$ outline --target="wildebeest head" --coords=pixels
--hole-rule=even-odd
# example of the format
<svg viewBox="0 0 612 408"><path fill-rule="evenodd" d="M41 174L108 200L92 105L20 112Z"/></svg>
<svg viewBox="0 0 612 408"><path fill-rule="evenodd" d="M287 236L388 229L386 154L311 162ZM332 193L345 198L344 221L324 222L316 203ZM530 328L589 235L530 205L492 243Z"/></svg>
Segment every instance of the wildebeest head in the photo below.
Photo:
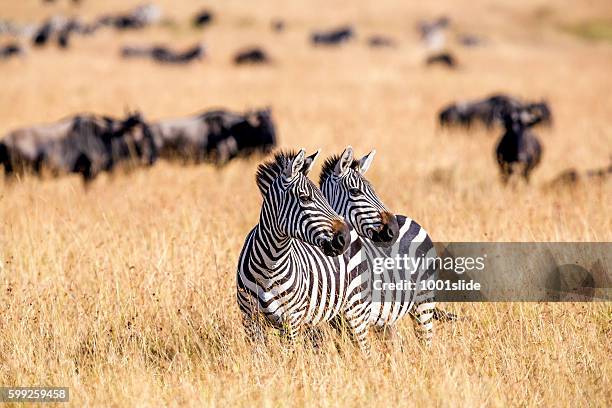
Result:
<svg viewBox="0 0 612 408"><path fill-rule="evenodd" d="M464 126L469 127L471 124L471 117L467 109L467 105L464 103L458 103L446 106L439 114L439 122L440 126Z"/></svg>
<svg viewBox="0 0 612 408"><path fill-rule="evenodd" d="M236 140L239 151L248 150L261 150L266 152L272 149L276 144L276 137L275 128L271 114L271 108L249 112L246 115L245 121L237 123L230 131Z"/></svg>
<svg viewBox="0 0 612 408"><path fill-rule="evenodd" d="M529 108L524 107L518 108L511 107L502 111L501 116L506 131L511 131L517 134L522 133L525 129L529 128L542 121L542 117L534 114Z"/></svg>
<svg viewBox="0 0 612 408"><path fill-rule="evenodd" d="M145 124L144 120L141 113L138 111L127 114L126 118L121 121L116 122L114 127L116 132L125 132L130 130L139 125Z"/></svg>
<svg viewBox="0 0 612 408"><path fill-rule="evenodd" d="M551 111L547 102L543 100L544 101L533 103L527 104L525 107L530 113L536 117L540 118L540 122L547 124L551 124L553 120Z"/></svg>
<svg viewBox="0 0 612 408"><path fill-rule="evenodd" d="M442 126L451 126L460 123L460 115L456 105L453 104L442 109L439 113L439 124Z"/></svg>
<svg viewBox="0 0 612 408"><path fill-rule="evenodd" d="M107 136L112 139L111 143L117 144L121 146L125 145L128 149L131 156L139 161L143 164L150 165L154 163L158 157L158 153L151 129L144 119L140 112L136 111L128 114L123 120L114 123L111 131Z"/></svg>

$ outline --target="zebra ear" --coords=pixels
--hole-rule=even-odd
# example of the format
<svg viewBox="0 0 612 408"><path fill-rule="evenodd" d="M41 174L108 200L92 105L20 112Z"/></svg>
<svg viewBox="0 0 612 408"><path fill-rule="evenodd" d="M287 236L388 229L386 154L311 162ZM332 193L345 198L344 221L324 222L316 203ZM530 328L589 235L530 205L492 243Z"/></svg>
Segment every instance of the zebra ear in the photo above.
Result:
<svg viewBox="0 0 612 408"><path fill-rule="evenodd" d="M351 146L347 146L347 147L343 152L338 160L334 169L335 175L340 176L344 175L350 169L353 159L353 150Z"/></svg>
<svg viewBox="0 0 612 408"><path fill-rule="evenodd" d="M302 168L302 173L306 176L307 176L314 166L314 162L320 153L320 149L318 149L315 153L305 158L303 167Z"/></svg>
<svg viewBox="0 0 612 408"><path fill-rule="evenodd" d="M365 174L371 165L372 162L376 153L376 150L372 150L370 153L359 160L359 165L358 170L361 175Z"/></svg>
<svg viewBox="0 0 612 408"><path fill-rule="evenodd" d="M283 171L284 175L287 179L292 179L301 172L304 167L305 161L305 149L302 148L298 153L287 165Z"/></svg>

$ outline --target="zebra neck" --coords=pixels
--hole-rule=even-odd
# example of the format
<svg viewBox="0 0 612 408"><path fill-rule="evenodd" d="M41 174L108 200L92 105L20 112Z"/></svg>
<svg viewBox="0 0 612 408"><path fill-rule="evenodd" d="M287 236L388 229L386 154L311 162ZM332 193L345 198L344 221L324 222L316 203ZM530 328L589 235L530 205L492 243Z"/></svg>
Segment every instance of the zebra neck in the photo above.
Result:
<svg viewBox="0 0 612 408"><path fill-rule="evenodd" d="M272 272L284 267L291 261L294 250L293 238L286 236L281 236L260 223L257 227L254 238L254 245L259 256L255 261L262 267Z"/></svg>

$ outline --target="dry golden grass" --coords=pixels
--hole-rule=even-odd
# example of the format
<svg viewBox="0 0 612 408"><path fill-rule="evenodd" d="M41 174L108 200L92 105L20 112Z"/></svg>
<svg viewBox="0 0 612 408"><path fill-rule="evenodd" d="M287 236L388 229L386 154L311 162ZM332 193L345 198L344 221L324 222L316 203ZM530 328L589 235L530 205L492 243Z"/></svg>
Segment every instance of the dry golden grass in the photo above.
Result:
<svg viewBox="0 0 612 408"><path fill-rule="evenodd" d="M273 107L282 146L334 153L351 143L360 154L374 147L379 153L369 176L390 208L420 221L437 241L612 241L611 182L545 192L541 186L566 167L588 168L606 165L612 150L612 46L605 42L587 42L559 28L566 24L612 17L610 1L570 1L430 2L358 1L324 2L246 2L233 0L214 5L219 17L216 25L200 33L184 26L197 3L158 1L182 25L127 33L102 32L92 38L75 39L71 51L35 50L26 58L1 63L0 131L56 119L81 110L121 114L126 107L142 109L151 119L181 115L215 106L243 109L269 104ZM415 344L410 322L403 323L404 351L376 343L377 363L363 361L349 341L341 339L339 352L331 339L317 352L299 344L295 353L286 353L276 339L267 350L255 354L245 343L234 298L235 268L244 237L257 220L260 200L253 178L257 159L232 163L220 171L206 166L184 168L164 163L127 175L99 178L86 193L76 177L42 181L28 178L13 185L0 184L0 385L68 385L73 406L245 405L400 406L612 406L611 364L612 308L610 304L458 304L445 306L467 318L455 324L438 325L436 342L428 352ZM495 138L487 133L441 133L434 124L439 106L457 98L476 97L498 90L533 98L547 97L557 119L552 130L539 130L545 149L543 164L535 171L532 185L503 189L499 184L492 154ZM487 36L489 45L475 49L455 49L463 67L455 72L422 67L423 54L413 29L416 20L448 12L459 28ZM184 45L204 39L211 49L208 60L185 67L162 67L146 62L121 62L117 50L123 42L146 43L151 39ZM314 49L307 44L308 30L344 22L356 23L360 39L337 50ZM249 44L265 45L277 62L271 67L234 68L229 61L234 50ZM25 21L36 20L69 6L43 7L35 1L1 3L1 15ZM365 33L393 34L401 43L396 50L369 50L364 43ZM85 1L79 12L88 16L125 7L135 1ZM287 18L288 32L277 36L268 30L271 17Z"/></svg>

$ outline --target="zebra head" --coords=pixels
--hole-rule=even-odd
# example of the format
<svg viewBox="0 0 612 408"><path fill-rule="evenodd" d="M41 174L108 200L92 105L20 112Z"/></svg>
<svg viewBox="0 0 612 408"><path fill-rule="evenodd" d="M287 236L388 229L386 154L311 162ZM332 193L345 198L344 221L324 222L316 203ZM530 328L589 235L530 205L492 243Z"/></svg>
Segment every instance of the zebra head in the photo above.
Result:
<svg viewBox="0 0 612 408"><path fill-rule="evenodd" d="M307 176L311 170L319 152L307 157L303 148L297 153L277 153L272 161L259 165L256 178L257 183L264 200L261 213L260 223L273 234L281 239L286 237L300 240L320 248L328 256L337 256L345 252L350 243L350 235L348 226L344 221L331 207L318 188Z"/></svg>
<svg viewBox="0 0 612 408"><path fill-rule="evenodd" d="M349 145L341 155L328 158L324 164L320 179L320 186L323 194L334 210L344 217L352 228L361 236L371 240L375 243L384 246L390 246L397 240L399 229L395 215L389 211L376 194L372 186L364 176L371 164L375 154L375 150L357 161L353 157L353 150Z"/></svg>

